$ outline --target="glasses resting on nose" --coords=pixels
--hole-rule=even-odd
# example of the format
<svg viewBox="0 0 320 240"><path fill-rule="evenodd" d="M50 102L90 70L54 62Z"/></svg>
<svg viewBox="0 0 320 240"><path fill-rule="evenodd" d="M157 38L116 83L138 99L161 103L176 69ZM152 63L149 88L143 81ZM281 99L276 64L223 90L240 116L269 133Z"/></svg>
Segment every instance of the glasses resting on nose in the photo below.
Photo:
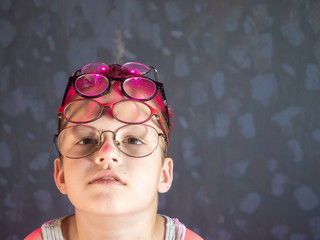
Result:
<svg viewBox="0 0 320 240"><path fill-rule="evenodd" d="M151 126L143 124L132 124L130 125L125 125L119 128L115 131L103 131L99 132L96 128L85 125L76 125L68 127L61 131L59 135L55 139L56 146L60 153L64 156L75 159L85 157L99 150L107 137L107 133L112 133L113 137L113 142L118 150L128 156L138 158L147 156L154 152L158 145L159 141L159 136L165 138L165 134L158 133L156 129Z"/></svg>
<svg viewBox="0 0 320 240"><path fill-rule="evenodd" d="M124 95L129 98L138 100L147 101L153 99L160 88L167 115L168 117L168 110L167 103L162 83L158 82L158 71L153 67L138 63L127 63L123 65L115 64L109 65L102 63L91 63L76 71L70 78L63 98L61 106L65 105L66 98L69 90L72 85L78 95L88 98L96 98L105 95L110 89L111 85L110 80L121 81L121 89ZM155 81L145 76L152 68L155 79ZM170 125L169 119L167 117L166 121L169 127Z"/></svg>
<svg viewBox="0 0 320 240"><path fill-rule="evenodd" d="M105 107L110 108L112 116L119 121L124 123L131 124L135 124L134 126L138 126L137 124L145 123L153 117L151 116L155 116L157 121L165 135L165 139L168 146L168 135L166 130L161 119L158 111L146 103L138 100L127 99L121 100L115 103L101 103L97 101L90 99L78 99L71 102L64 106L59 108L58 112L58 116L60 119L63 115L66 120L73 123L88 123L100 118L103 114Z"/></svg>

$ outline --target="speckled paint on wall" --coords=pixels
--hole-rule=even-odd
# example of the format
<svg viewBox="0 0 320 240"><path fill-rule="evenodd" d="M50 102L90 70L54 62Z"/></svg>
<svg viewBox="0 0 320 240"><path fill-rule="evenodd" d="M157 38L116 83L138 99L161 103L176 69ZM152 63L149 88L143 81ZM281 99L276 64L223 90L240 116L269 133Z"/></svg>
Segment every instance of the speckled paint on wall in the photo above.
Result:
<svg viewBox="0 0 320 240"><path fill-rule="evenodd" d="M207 240L256 239L282 239L294 240L320 239L320 4L318 0L276 0L156 1L110 1L100 0L88 1L36 0L24 1L2 0L0 4L0 205L0 238L10 240L21 239L44 222L72 212L72 207L64 197L57 191L53 181L53 161L57 154L52 140L56 130L56 114L68 77L74 70L90 62L99 61L108 63L136 61L156 66L159 71L161 81L165 84L168 100L174 111L173 134L170 147L170 154L175 162L175 178L173 186L169 193L160 196L160 212L179 219Z"/></svg>

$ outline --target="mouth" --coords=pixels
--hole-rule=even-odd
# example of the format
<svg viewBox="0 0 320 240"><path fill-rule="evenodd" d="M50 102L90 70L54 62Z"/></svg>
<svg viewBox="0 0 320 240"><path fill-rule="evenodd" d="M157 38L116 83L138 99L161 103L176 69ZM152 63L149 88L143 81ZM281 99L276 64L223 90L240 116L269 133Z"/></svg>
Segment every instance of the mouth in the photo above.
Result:
<svg viewBox="0 0 320 240"><path fill-rule="evenodd" d="M119 176L114 173L110 171L101 171L88 183L91 184L95 184L112 185L125 185L123 181L119 178Z"/></svg>

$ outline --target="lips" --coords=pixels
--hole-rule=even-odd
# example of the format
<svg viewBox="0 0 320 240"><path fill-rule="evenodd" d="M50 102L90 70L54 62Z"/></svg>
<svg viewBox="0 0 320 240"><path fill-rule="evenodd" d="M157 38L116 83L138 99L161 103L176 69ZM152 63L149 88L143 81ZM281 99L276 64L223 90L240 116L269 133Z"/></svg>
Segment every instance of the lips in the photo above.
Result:
<svg viewBox="0 0 320 240"><path fill-rule="evenodd" d="M108 170L106 170L98 172L89 183L90 184L108 184L125 185L123 181L122 181L118 175L113 172Z"/></svg>

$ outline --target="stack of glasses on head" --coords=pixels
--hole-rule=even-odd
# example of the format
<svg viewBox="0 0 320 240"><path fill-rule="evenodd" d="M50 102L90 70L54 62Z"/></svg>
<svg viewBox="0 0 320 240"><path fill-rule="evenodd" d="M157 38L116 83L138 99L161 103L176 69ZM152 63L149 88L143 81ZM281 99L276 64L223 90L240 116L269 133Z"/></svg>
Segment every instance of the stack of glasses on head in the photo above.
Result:
<svg viewBox="0 0 320 240"><path fill-rule="evenodd" d="M106 132L112 132L115 145L120 151L129 156L134 157L144 157L149 155L158 147L159 136L163 137L166 141L166 150L168 146L170 123L167 103L162 83L158 82L158 74L156 69L140 63L128 63L123 65L115 64L109 66L103 63L90 63L79 70L75 71L70 78L62 101L61 106L58 110L59 126L59 134L55 136L55 142L59 152L64 156L71 158L80 158L90 155L98 149L102 141L102 134ZM127 124L114 131L106 131L100 132L92 126L84 125L99 119L102 115L106 107L110 109L113 117L119 121ZM107 94L113 86L112 81L119 81L124 99L113 103L101 103L97 99ZM161 98L158 103L161 115L157 110L145 102L154 99L159 89ZM144 124L154 116L163 133L159 133L154 127ZM154 80L146 76L152 68L154 75ZM61 123L65 120L74 124L67 127ZM162 119L162 115L165 119L165 125Z"/></svg>

